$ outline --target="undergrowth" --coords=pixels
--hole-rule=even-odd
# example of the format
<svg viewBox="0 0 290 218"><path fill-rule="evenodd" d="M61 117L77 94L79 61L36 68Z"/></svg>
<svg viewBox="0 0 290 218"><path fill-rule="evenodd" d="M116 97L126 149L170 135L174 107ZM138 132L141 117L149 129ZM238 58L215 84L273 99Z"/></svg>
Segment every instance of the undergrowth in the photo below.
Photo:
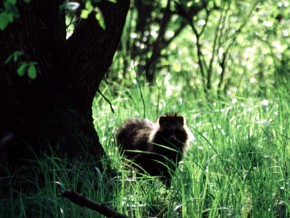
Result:
<svg viewBox="0 0 290 218"><path fill-rule="evenodd" d="M271 94L262 98L253 96L225 98L194 98L188 90L187 95L166 96L165 91L152 87L142 86L127 90L120 85L118 89L112 91L104 82L101 89L105 96L110 100L115 113L111 111L108 103L100 95L95 98L93 109L96 129L107 156L103 161L103 166L110 165L116 173L108 175L109 170L102 172L91 163L76 162L72 164L53 156L38 160L28 174L22 169L24 176L16 180L11 177L1 178L0 217L101 217L95 212L78 206L61 197L61 192L70 189L81 193L90 198L113 208L130 217L290 217L290 179L289 175L290 165L290 117L290 98L284 89L276 90ZM125 120L130 117L147 118L153 121L157 120L158 116L168 112L177 112L185 116L187 124L195 137L188 152L183 159L173 177L171 187L168 191L160 181L147 175L141 176L136 176L136 172L126 165L123 157L119 154L115 144L114 135L116 128ZM17 180L19 184L13 184Z"/></svg>

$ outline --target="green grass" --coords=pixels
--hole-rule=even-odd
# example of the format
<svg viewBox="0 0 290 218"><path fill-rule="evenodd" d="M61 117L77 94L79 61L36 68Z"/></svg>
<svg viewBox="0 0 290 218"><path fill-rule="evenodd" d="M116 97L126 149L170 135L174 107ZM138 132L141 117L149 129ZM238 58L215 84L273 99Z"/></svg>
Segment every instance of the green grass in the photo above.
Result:
<svg viewBox="0 0 290 218"><path fill-rule="evenodd" d="M142 217L158 215L165 217L200 217L204 216L215 217L264 217L289 216L290 188L289 170L290 166L290 148L289 144L290 133L289 124L290 100L286 92L282 89L262 98L251 96L223 100L202 98L197 100L190 94L183 98L176 96L166 97L163 89L161 97L151 93L158 93L157 88L142 88L142 95L144 99L145 105L142 104L141 97L138 86L130 90L118 90L119 98L115 99L108 88L104 86L105 94L112 99L112 104L116 110L114 114L110 112L109 105L103 104L101 96L96 99L95 117L105 117L104 123L98 122L96 126L100 138L116 169L120 169L121 161L116 150L113 134L116 127L129 117L136 117L143 118L145 109L145 117L155 121L159 115L168 112L179 112L186 117L188 125L195 137L190 149L180 166L173 179L171 189L167 192L157 180L152 183L148 182L151 178L143 178L139 181L130 181L132 173L126 171L122 176L127 190L121 190L114 200L122 203L122 207L118 205L119 210L133 217Z"/></svg>
<svg viewBox="0 0 290 218"><path fill-rule="evenodd" d="M122 86L118 86L113 90L103 84L102 89L107 98L111 100L115 113L111 112L109 104L100 96L96 97L93 108L96 129L109 159L103 161L110 164L116 173L107 178L108 170L102 173L94 167L94 163L86 164L76 163L72 165L54 157L38 160L39 167L27 178L22 178L21 182L24 189L33 191L24 192L16 189L10 189L7 195L0 199L0 217L29 217L28 211L40 217L100 217L97 213L75 205L62 198L60 193L67 189L78 191L95 200L105 204L130 217L236 217L290 217L290 179L289 175L290 165L290 98L285 90L276 90L262 98L251 96L228 99L203 98L197 99L193 97L197 93L185 95L177 95L166 96L165 91L141 86L144 105L137 85L130 90L126 90ZM181 163L172 180L172 187L167 191L158 179L148 176L136 177L136 172L126 167L122 158L117 151L114 139L114 133L117 127L126 119L130 117L148 118L154 122L159 115L168 112L178 112L186 117L188 126L195 137L187 154Z"/></svg>

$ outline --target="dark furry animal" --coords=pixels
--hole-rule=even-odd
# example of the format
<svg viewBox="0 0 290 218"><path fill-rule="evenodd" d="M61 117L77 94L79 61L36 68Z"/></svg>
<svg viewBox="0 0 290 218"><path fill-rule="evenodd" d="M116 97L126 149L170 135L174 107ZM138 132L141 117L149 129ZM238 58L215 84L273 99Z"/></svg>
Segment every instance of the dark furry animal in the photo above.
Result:
<svg viewBox="0 0 290 218"><path fill-rule="evenodd" d="M192 138L192 134L186 126L184 117L176 114L168 114L166 115L160 116L156 124L155 124L148 120L142 119L129 119L117 130L116 139L119 146L119 150L129 159L134 163L136 163L139 169L145 171L152 176L161 176L162 181L168 186L170 185L171 175L176 169L178 163L189 146L189 143Z"/></svg>

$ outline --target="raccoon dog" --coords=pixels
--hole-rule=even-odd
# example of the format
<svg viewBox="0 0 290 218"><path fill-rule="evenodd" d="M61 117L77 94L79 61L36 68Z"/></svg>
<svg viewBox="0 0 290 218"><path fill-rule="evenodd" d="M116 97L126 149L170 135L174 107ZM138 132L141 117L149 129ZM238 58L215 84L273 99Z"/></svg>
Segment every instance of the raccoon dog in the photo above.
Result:
<svg viewBox="0 0 290 218"><path fill-rule="evenodd" d="M159 117L156 124L155 124L148 120L144 119L136 119L132 118L127 120L124 124L120 126L116 133L116 139L120 152L124 154L124 156L130 160L138 166L139 170L143 170L152 176L160 176L162 181L168 186L170 185L171 177L172 173L176 170L179 162L189 146L189 142L194 138L185 123L185 118L176 114L167 114Z"/></svg>

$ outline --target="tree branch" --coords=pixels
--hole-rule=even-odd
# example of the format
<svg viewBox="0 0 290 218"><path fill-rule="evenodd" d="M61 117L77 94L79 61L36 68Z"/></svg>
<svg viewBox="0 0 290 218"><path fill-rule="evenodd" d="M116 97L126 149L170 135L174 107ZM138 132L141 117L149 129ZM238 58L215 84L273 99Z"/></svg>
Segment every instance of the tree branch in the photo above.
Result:
<svg viewBox="0 0 290 218"><path fill-rule="evenodd" d="M223 9L219 18L217 26L215 31L214 38L214 42L213 42L211 58L209 64L208 74L207 81L207 88L210 89L211 87L211 78L213 65L216 55L217 53L218 55L219 50L221 47L220 41L221 35L221 31L223 30L224 24L222 21L226 21L225 20L226 15L229 10L230 6L229 5L226 11L223 6L222 10ZM224 14L225 12L225 16Z"/></svg>
<svg viewBox="0 0 290 218"><path fill-rule="evenodd" d="M121 214L102 204L100 204L90 199L89 199L78 193L73 191L66 191L62 193L63 198L64 197L67 198L74 203L82 207L86 207L96 211L101 214L107 217L120 218L129 218L126 216Z"/></svg>
<svg viewBox="0 0 290 218"><path fill-rule="evenodd" d="M157 38L154 43L153 48L152 54L150 58L148 59L146 64L144 68L145 68L145 71L146 75L150 74L149 71L150 67L154 62L156 59L156 58L160 56L161 49L161 45L162 45L161 41L163 41L166 30L172 14L170 8L171 4L171 0L168 0L167 3L166 7L164 11L163 18L161 21L160 25L160 29Z"/></svg>
<svg viewBox="0 0 290 218"><path fill-rule="evenodd" d="M206 89L206 85L205 68L207 68L206 64L203 59L204 57L203 53L202 52L200 40L201 35L203 32L205 28L205 25L199 33L196 27L192 21L194 16L196 15L196 9L199 13L200 10L204 9L205 5L204 5L198 10L194 7L190 8L190 10L186 11L183 5L182 5L176 1L175 2L178 13L181 15L190 26L196 38L196 44L198 60L198 64L199 66L202 79L202 81L205 91ZM209 13L208 9L206 9L207 14L207 18L205 19L208 19Z"/></svg>

